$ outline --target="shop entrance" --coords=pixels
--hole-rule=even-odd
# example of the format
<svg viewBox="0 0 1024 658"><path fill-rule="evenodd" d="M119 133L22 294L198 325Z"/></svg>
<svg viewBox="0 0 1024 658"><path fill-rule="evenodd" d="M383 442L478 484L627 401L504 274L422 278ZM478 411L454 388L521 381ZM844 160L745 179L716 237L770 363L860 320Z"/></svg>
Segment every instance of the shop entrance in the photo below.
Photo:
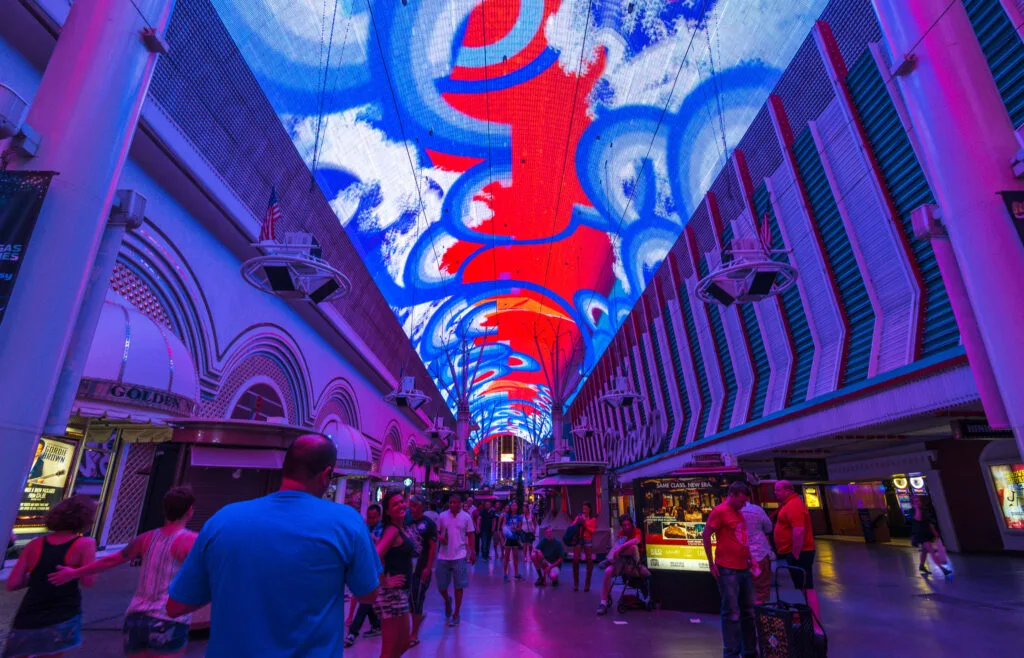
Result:
<svg viewBox="0 0 1024 658"><path fill-rule="evenodd" d="M846 482L815 483L824 493L824 507L828 523L827 535L842 538L854 538L870 543L894 543L909 546L912 529L912 497L922 497L929 509L931 505L926 476L920 473L894 474L891 478Z"/></svg>

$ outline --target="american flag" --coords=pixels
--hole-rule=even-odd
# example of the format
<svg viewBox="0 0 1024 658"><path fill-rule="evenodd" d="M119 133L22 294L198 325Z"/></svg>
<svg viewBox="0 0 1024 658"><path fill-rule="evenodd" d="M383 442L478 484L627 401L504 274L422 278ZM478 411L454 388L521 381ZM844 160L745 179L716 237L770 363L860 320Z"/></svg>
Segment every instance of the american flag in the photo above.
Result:
<svg viewBox="0 0 1024 658"><path fill-rule="evenodd" d="M275 240L275 224L281 217L281 211L275 189L272 188L271 195L269 200L267 210L261 228L259 236L259 242Z"/></svg>

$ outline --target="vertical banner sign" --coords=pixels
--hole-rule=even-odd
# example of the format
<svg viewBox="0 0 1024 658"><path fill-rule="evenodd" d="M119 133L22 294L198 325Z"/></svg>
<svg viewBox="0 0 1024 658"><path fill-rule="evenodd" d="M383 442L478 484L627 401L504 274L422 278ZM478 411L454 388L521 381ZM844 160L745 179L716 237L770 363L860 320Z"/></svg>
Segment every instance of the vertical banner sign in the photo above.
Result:
<svg viewBox="0 0 1024 658"><path fill-rule="evenodd" d="M2 322L22 263L51 179L54 174L50 172L0 171L0 322Z"/></svg>
<svg viewBox="0 0 1024 658"><path fill-rule="evenodd" d="M1024 191L1005 191L1000 192L1015 227L1022 241L1024 241Z"/></svg>

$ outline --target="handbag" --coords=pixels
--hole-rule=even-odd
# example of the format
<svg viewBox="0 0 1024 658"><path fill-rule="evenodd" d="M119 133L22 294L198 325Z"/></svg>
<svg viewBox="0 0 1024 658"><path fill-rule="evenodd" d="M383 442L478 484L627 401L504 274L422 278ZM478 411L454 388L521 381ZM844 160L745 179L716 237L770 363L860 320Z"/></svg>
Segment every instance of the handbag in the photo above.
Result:
<svg viewBox="0 0 1024 658"><path fill-rule="evenodd" d="M575 547L580 543L582 536L582 525L578 523L572 523L566 530L563 537L563 544L568 547Z"/></svg>

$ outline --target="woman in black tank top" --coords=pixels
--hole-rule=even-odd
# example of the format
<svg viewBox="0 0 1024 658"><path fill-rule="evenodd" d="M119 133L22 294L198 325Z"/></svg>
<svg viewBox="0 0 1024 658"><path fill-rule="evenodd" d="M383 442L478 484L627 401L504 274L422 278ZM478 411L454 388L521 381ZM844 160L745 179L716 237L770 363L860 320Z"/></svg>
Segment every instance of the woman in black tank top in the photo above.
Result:
<svg viewBox="0 0 1024 658"><path fill-rule="evenodd" d="M383 523L383 533L376 546L384 569L378 596L374 608L381 620L382 632L382 658L398 658L410 647L411 621L409 599L409 589L412 574L414 547L412 540L406 535L405 524L407 504L401 491L391 491L382 499Z"/></svg>
<svg viewBox="0 0 1024 658"><path fill-rule="evenodd" d="M14 619L3 658L38 655L58 655L81 644L81 594L77 580L60 586L52 585L47 578L62 565L77 567L91 562L95 555L95 542L90 538L80 536L91 528L95 513L95 503L86 496L76 496L60 502L47 514L46 524L51 533L30 543L22 553L7 582L8 592L28 587ZM92 581L88 580L84 583L89 586Z"/></svg>

